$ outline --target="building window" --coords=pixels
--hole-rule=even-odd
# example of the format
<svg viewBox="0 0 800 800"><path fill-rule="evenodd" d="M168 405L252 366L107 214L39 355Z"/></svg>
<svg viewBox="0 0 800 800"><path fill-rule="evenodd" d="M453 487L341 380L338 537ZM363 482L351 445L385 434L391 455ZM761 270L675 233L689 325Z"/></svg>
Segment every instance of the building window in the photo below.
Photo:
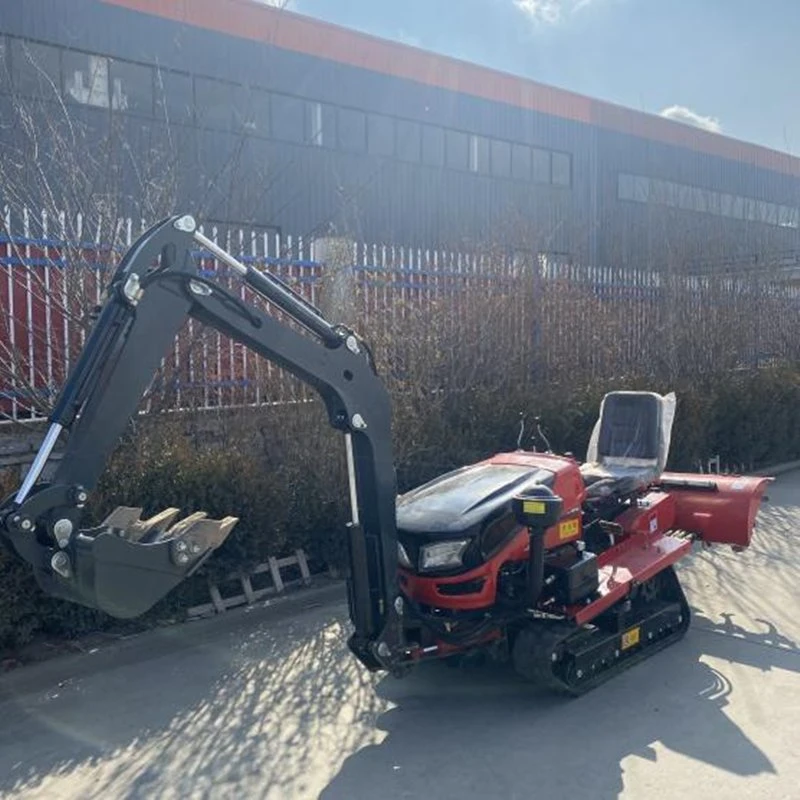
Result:
<svg viewBox="0 0 800 800"><path fill-rule="evenodd" d="M6 92L10 91L10 72L7 43L5 36L0 36L0 92Z"/></svg>
<svg viewBox="0 0 800 800"><path fill-rule="evenodd" d="M339 108L338 113L338 140L340 149L350 152L364 152L366 148L366 117L363 112L354 110Z"/></svg>
<svg viewBox="0 0 800 800"><path fill-rule="evenodd" d="M488 138L478 136L470 136L470 171L481 174L488 174L490 170L490 147Z"/></svg>
<svg viewBox="0 0 800 800"><path fill-rule="evenodd" d="M259 89L251 88L248 96L247 107L247 112L244 119L237 119L241 126L251 131L260 136L266 137L270 136L270 95L266 92Z"/></svg>
<svg viewBox="0 0 800 800"><path fill-rule="evenodd" d="M385 156L393 156L395 151L394 132L394 122L390 117L374 114L369 114L367 120L367 144L368 152L374 155Z"/></svg>
<svg viewBox="0 0 800 800"><path fill-rule="evenodd" d="M518 144L513 144L511 158L511 172L513 178L527 181L531 179L531 167L532 161L531 152L531 148L526 145Z"/></svg>
<svg viewBox="0 0 800 800"><path fill-rule="evenodd" d="M112 109L151 117L153 113L153 71L150 67L123 61L113 60L111 64L111 101Z"/></svg>
<svg viewBox="0 0 800 800"><path fill-rule="evenodd" d="M109 63L106 57L66 50L63 53L63 64L64 94L67 99L85 105L102 108L110 108L109 71Z"/></svg>
<svg viewBox="0 0 800 800"><path fill-rule="evenodd" d="M303 143L305 136L305 105L302 100L284 95L273 95L271 99L271 113L272 135L279 140L298 143Z"/></svg>
<svg viewBox="0 0 800 800"><path fill-rule="evenodd" d="M652 203L694 212L776 226L796 228L800 227L800 208L784 206L757 199L717 192L713 190L642 176L620 173L618 177L618 199L642 203Z"/></svg>
<svg viewBox="0 0 800 800"><path fill-rule="evenodd" d="M421 158L421 127L419 123L403 120L397 120L397 157L403 160L413 162L419 162Z"/></svg>
<svg viewBox="0 0 800 800"><path fill-rule="evenodd" d="M552 183L555 185L568 187L571 186L571 158L568 154L555 152L552 155Z"/></svg>
<svg viewBox="0 0 800 800"><path fill-rule="evenodd" d="M438 127L423 125L422 146L422 157L423 163L432 166L440 167L445 164L444 130Z"/></svg>
<svg viewBox="0 0 800 800"><path fill-rule="evenodd" d="M189 75L158 69L155 74L155 95L157 116L169 123L192 124L194 117L194 103L192 83Z"/></svg>
<svg viewBox="0 0 800 800"><path fill-rule="evenodd" d="M11 73L12 83L16 91L29 96L54 99L59 95L61 86L60 55L57 49L49 46L14 38L10 40Z"/></svg>
<svg viewBox="0 0 800 800"><path fill-rule="evenodd" d="M306 122L305 141L312 146L323 147L334 147L336 142L336 116L334 107L318 102L311 102L306 103Z"/></svg>
<svg viewBox="0 0 800 800"><path fill-rule="evenodd" d="M311 145L318 146L322 146L324 142L324 135L325 133L323 125L323 105L318 102L308 103L307 109L308 129L308 140Z"/></svg>
<svg viewBox="0 0 800 800"><path fill-rule="evenodd" d="M460 131L451 130L447 130L445 139L446 155L446 166L451 169L466 170L469 166L469 138L467 134Z"/></svg>
<svg viewBox="0 0 800 800"><path fill-rule="evenodd" d="M511 148L508 142L496 140L492 140L491 145L491 170L494 175L498 177L509 177L511 173Z"/></svg>
<svg viewBox="0 0 800 800"><path fill-rule="evenodd" d="M778 206L778 225L782 227L797 228L800 226L800 209L784 206Z"/></svg>
<svg viewBox="0 0 800 800"><path fill-rule="evenodd" d="M551 181L551 173L550 152L545 150L537 149L533 149L532 154L533 178L534 182L539 183L544 183L549 184Z"/></svg>
<svg viewBox="0 0 800 800"><path fill-rule="evenodd" d="M233 110L236 106L236 85L204 77L195 77L196 114L198 126L220 130L228 130L232 127L233 119Z"/></svg>
<svg viewBox="0 0 800 800"><path fill-rule="evenodd" d="M766 221L768 225L777 226L779 218L778 207L775 203L766 203Z"/></svg>

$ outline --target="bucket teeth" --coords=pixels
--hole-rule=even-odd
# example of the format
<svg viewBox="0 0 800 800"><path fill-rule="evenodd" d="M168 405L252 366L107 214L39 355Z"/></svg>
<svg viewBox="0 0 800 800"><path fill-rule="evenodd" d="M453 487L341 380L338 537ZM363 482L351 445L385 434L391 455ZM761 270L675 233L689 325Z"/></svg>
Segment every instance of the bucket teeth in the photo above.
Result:
<svg viewBox="0 0 800 800"><path fill-rule="evenodd" d="M145 520L141 520L142 508L120 506L113 511L103 522L101 527L114 531L123 538L131 542L150 541L159 537L174 521L180 513L179 509L169 508Z"/></svg>
<svg viewBox="0 0 800 800"><path fill-rule="evenodd" d="M175 524L166 530L154 535L152 541L160 541L179 538L192 529L193 526L207 518L206 512L196 512L175 523Z"/></svg>
<svg viewBox="0 0 800 800"><path fill-rule="evenodd" d="M145 544L168 543L177 563L184 565L195 561L220 546L239 521L238 517L226 517L220 520L208 519L206 512L196 512L178 521L179 509L169 508L145 520L141 520L142 508L121 506L115 509L103 522L100 529L114 532L122 538L132 543Z"/></svg>
<svg viewBox="0 0 800 800"><path fill-rule="evenodd" d="M193 571L211 552L222 544L239 520L235 517L226 517L220 520L207 519L204 514L198 513L186 518L167 531L162 537L162 541L168 541L173 562L179 566L189 568Z"/></svg>

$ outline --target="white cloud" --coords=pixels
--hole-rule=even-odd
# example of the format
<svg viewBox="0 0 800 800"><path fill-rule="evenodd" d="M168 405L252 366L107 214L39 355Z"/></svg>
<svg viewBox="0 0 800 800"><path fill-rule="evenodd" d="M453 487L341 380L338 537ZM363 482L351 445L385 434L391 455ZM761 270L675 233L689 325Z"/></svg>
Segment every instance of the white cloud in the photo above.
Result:
<svg viewBox="0 0 800 800"><path fill-rule="evenodd" d="M711 117L702 115L684 106L674 105L664 109L660 112L660 116L705 130L715 133L722 133L722 127L718 119Z"/></svg>
<svg viewBox="0 0 800 800"><path fill-rule="evenodd" d="M294 0L257 0L258 2L281 9L293 9L295 6Z"/></svg>
<svg viewBox="0 0 800 800"><path fill-rule="evenodd" d="M530 17L534 21L549 24L557 24L566 16L576 13L590 4L593 0L513 0L515 6Z"/></svg>

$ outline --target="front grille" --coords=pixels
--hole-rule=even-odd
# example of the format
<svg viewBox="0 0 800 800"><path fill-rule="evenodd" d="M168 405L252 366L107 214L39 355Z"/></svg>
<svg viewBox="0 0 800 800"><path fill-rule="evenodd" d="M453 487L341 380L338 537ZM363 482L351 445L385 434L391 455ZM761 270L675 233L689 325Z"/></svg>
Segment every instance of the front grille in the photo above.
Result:
<svg viewBox="0 0 800 800"><path fill-rule="evenodd" d="M479 578L468 581L456 583L437 584L437 589L440 594L447 596L459 596L479 593L482 589L485 583L485 578Z"/></svg>

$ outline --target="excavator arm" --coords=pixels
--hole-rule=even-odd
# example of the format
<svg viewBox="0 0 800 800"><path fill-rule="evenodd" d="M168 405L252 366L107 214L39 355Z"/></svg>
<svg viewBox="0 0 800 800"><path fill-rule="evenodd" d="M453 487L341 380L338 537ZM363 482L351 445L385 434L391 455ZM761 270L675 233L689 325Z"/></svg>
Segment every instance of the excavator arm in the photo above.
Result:
<svg viewBox="0 0 800 800"><path fill-rule="evenodd" d="M288 371L315 389L323 400L331 425L345 435L352 520L347 529L350 561L348 587L350 614L354 629L349 648L370 669L395 669L405 656L402 619L404 604L397 587L396 484L392 449L390 400L365 343L350 329L330 324L315 307L274 276L243 264L202 235L191 216L175 216L154 226L133 243L111 278L102 309L51 414L49 428L33 464L18 491L0 504L0 535L33 569L38 583L46 593L124 618L142 614L202 564L233 528L237 519L205 520L199 513L168 528L175 516L169 513L142 523L132 509L119 509L96 529L79 528L89 495L187 316L217 330ZM210 251L239 275L243 282L296 323L292 326L252 305L198 274L193 252L198 246ZM68 433L65 451L50 480L42 480L43 471L61 435Z"/></svg>

